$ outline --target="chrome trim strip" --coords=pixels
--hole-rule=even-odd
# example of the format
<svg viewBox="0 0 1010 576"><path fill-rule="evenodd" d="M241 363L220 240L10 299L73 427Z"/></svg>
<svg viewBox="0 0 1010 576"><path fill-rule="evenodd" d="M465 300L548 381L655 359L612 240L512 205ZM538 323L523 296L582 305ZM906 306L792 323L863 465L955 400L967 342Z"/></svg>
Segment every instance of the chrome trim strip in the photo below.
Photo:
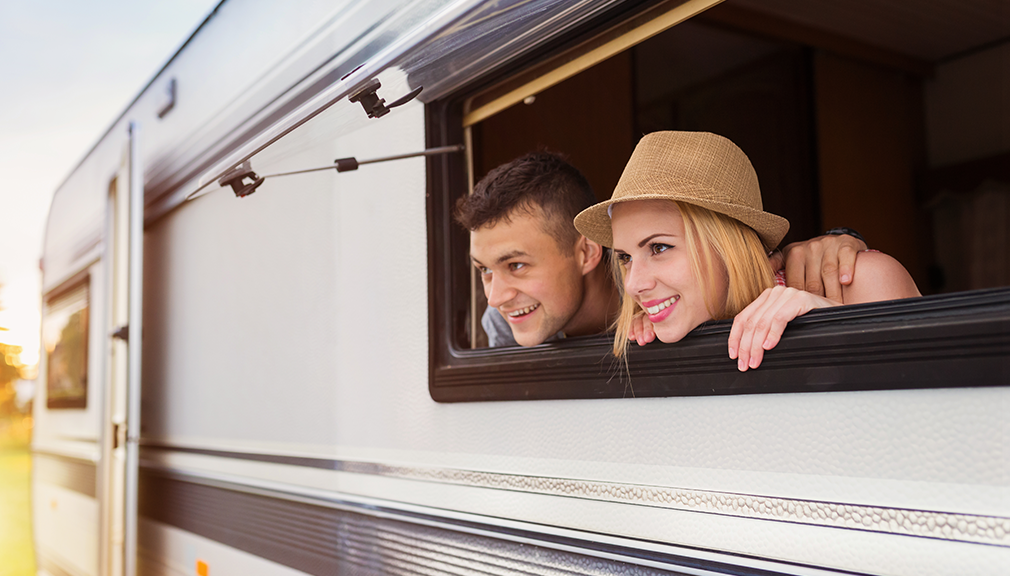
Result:
<svg viewBox="0 0 1010 576"><path fill-rule="evenodd" d="M860 505L646 485L487 472L447 468L398 466L372 462L333 460L317 458L265 455L148 445L145 449L158 449L327 469L341 472L379 476L409 480L566 497L754 519L918 537L960 542L1010 547L1010 518L1004 517Z"/></svg>
<svg viewBox="0 0 1010 576"><path fill-rule="evenodd" d="M232 538L236 529L255 539L285 526L292 514L281 502L302 510L293 512L298 526L287 528L301 534L298 547L302 553L320 557L315 545L320 537L330 543L322 555L345 552L334 548L365 536L369 541L368 548L373 549L389 542L388 532L368 526L392 522L403 525L416 524L417 529L398 530L402 536L408 532L428 533L420 537L430 545L446 538L431 538L430 529L459 533L457 545L450 546L457 558L469 557L475 548L465 541L484 540L484 550L476 557L485 562L493 556L500 556L503 548L518 546L526 551L507 555L524 563L562 560L565 555L601 559L598 563L588 565L598 570L579 570L573 573L598 574L650 574L655 572L710 576L730 574L757 576L788 574L822 576L854 573L850 571L835 571L805 564L770 560L731 553L707 550L495 518L491 524L488 517L327 491L312 491L265 481L248 482L245 478L205 472L184 472L161 466L144 470L142 486L149 485L156 495L142 499L147 518L179 527L188 531L227 528L221 535ZM200 518L195 520L186 513L188 507L165 481L186 491L185 486L203 486L224 491L216 498L199 497ZM232 516L228 510L242 510L250 514L248 521L255 523L257 518L268 518L268 524L257 528ZM255 498L242 503L228 503L228 493L245 494ZM609 562L623 563L628 569L615 573ZM347 515L374 518L365 522L346 519ZM219 514L208 509L220 504L226 507ZM263 548L248 551L265 557ZM263 503L262 498L278 501L275 505ZM534 570L523 573L555 573L550 571ZM229 521L237 521L241 527L229 525ZM272 559L288 565L281 557ZM541 548L537 554L528 547Z"/></svg>
<svg viewBox="0 0 1010 576"><path fill-rule="evenodd" d="M139 465L139 441L141 430L141 394L143 319L142 298L143 294L144 200L144 178L140 147L140 126L132 120L129 125L129 172L130 176L129 229L128 323L129 327L128 350L125 491L124 514L124 576L133 576L137 575L138 489Z"/></svg>

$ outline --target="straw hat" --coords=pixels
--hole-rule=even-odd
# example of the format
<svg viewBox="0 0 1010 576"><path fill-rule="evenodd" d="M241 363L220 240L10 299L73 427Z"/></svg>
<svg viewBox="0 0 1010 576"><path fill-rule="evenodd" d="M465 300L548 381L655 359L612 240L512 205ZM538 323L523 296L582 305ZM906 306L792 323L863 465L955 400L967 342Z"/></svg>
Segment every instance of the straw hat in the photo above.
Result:
<svg viewBox="0 0 1010 576"><path fill-rule="evenodd" d="M622 175L611 198L584 210L576 216L574 223L579 232L591 240L608 247L613 247L610 213L612 204L637 200L658 199L674 200L699 206L731 217L754 229L768 248L776 248L790 227L785 218L763 211L757 176L747 156L728 139L711 133L666 131L648 134L639 142Z"/></svg>

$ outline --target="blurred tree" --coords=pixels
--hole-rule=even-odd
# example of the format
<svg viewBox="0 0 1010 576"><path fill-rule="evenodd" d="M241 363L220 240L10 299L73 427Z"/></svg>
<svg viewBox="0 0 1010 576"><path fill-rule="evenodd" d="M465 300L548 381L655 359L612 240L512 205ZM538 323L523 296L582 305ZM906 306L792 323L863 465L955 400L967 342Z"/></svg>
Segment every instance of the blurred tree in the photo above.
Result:
<svg viewBox="0 0 1010 576"><path fill-rule="evenodd" d="M18 357L21 351L21 347L0 343L0 417L9 416L15 412L14 398L15 394L14 385L21 375L18 367L19 361Z"/></svg>

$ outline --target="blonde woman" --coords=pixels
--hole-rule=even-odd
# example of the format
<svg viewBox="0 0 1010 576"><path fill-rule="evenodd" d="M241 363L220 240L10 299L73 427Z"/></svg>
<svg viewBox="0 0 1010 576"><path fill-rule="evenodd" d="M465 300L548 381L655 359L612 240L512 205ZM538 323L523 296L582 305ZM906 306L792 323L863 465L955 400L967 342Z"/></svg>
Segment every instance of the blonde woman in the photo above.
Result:
<svg viewBox="0 0 1010 576"><path fill-rule="evenodd" d="M575 217L576 228L587 238L614 250L613 264L623 286L621 306L615 328L614 355L623 357L631 334L640 333L643 317L649 320L657 338L664 342L677 342L706 320L734 318L728 346L729 357L737 360L740 371L759 367L765 351L774 348L789 321L815 308L835 306L839 303L782 285L780 271L771 270L766 251L778 245L790 227L786 219L763 211L757 177L746 155L728 139L710 133L662 132L646 135L637 146L610 200L594 205ZM878 252L860 252L851 284L843 289L842 304L849 304L920 296L909 274L896 260Z"/></svg>

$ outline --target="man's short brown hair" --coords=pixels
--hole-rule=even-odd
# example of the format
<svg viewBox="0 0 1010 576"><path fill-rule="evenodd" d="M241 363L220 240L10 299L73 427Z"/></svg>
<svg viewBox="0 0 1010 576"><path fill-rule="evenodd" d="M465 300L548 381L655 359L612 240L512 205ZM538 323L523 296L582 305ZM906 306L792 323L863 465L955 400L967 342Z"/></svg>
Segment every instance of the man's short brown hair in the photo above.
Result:
<svg viewBox="0 0 1010 576"><path fill-rule="evenodd" d="M553 236L562 252L569 253L580 235L572 222L578 213L596 202L592 189L582 173L557 154L541 151L527 154L492 170L475 186L473 193L457 200L454 216L457 222L470 231L508 221L511 215L521 212L544 216L544 232Z"/></svg>

